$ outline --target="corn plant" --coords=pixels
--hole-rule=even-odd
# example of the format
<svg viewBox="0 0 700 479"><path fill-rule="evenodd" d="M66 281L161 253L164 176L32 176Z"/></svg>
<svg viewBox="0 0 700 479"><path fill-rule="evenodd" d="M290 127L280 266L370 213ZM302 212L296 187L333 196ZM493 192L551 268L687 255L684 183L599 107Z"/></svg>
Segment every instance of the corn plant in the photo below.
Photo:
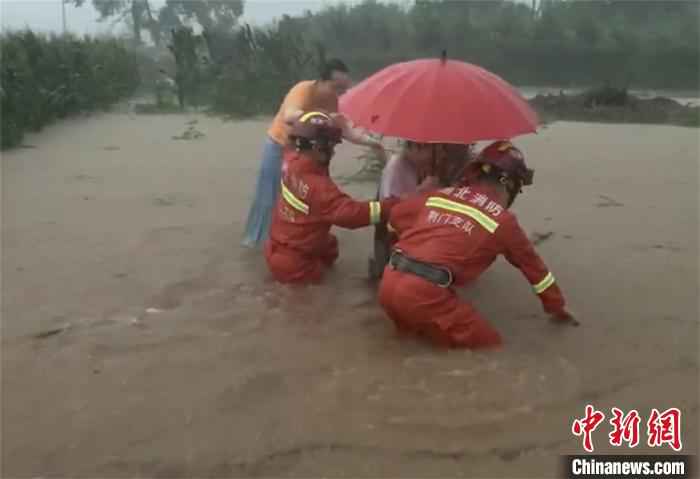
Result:
<svg viewBox="0 0 700 479"><path fill-rule="evenodd" d="M0 36L0 109L1 113L0 144L3 149L21 144L25 132L39 130L56 119L78 113L104 109L132 93L139 84L137 58L116 39L97 39L86 36L81 38L70 35L58 36L39 35L29 30L7 33Z"/></svg>

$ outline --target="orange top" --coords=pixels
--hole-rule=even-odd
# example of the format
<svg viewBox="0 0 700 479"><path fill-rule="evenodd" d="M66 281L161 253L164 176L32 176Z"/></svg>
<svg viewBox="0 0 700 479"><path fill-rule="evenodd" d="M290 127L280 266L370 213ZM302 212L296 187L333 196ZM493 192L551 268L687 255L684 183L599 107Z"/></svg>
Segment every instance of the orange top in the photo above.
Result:
<svg viewBox="0 0 700 479"><path fill-rule="evenodd" d="M326 94L319 90L317 81L310 80L297 83L288 93L283 102L268 131L268 135L277 143L281 145L286 145L288 141L289 127L284 120L284 116L287 109L291 109L309 111L320 109L330 113L335 113L338 109L338 98L334 93Z"/></svg>

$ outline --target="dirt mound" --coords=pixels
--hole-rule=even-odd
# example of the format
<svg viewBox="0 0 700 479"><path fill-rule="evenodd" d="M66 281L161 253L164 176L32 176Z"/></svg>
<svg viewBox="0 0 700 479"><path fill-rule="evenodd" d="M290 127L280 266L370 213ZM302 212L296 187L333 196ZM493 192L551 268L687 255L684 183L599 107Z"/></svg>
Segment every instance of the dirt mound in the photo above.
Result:
<svg viewBox="0 0 700 479"><path fill-rule="evenodd" d="M548 122L559 120L574 121L628 123L670 124L682 126L700 126L700 107L681 104L674 100L663 97L643 99L630 94L625 90L606 86L589 90L577 95L566 95L562 93L558 95L538 95L529 102L538 111L543 121Z"/></svg>

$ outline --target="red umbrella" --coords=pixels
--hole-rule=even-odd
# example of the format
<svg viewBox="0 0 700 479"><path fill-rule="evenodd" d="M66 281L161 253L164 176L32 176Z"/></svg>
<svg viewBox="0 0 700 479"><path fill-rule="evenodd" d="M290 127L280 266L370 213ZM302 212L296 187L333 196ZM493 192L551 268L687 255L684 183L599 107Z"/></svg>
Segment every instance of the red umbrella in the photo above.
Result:
<svg viewBox="0 0 700 479"><path fill-rule="evenodd" d="M443 52L443 59L424 59L394 64L382 70L355 86L340 98L339 110L357 125L382 135L420 142L466 144L484 140L506 139L523 134L536 132L538 124L537 115L516 89L496 75L478 66L460 61L448 60Z"/></svg>

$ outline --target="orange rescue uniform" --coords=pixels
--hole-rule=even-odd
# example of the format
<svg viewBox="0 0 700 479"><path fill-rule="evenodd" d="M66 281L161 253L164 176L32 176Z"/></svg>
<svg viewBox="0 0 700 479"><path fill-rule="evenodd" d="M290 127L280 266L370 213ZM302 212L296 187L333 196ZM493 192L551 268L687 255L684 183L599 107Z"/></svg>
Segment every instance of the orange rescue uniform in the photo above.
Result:
<svg viewBox="0 0 700 479"><path fill-rule="evenodd" d="M305 154L290 150L285 153L281 191L273 216L269 240L265 247L265 255L270 272L277 281L285 283L318 283L322 278L324 269L331 266L338 257L338 239L329 232L333 225L349 229L356 229L387 220L391 207L398 200L390 199L379 201L357 201L342 192L329 176L328 167L319 164Z"/></svg>
<svg viewBox="0 0 700 479"><path fill-rule="evenodd" d="M414 260L449 269L453 276L455 287L475 280L501 255L521 271L532 286L547 313L556 314L564 311L565 300L553 276L537 253L512 213L491 198L489 186L477 185L469 187L453 187L427 193L403 201L394 207L390 216L389 227L400 236L395 248ZM459 299L452 287L444 288L411 273L397 271L389 264L385 269L380 286L379 300L386 313L400 330L425 335L443 346L475 348L501 345L501 335L469 304Z"/></svg>

